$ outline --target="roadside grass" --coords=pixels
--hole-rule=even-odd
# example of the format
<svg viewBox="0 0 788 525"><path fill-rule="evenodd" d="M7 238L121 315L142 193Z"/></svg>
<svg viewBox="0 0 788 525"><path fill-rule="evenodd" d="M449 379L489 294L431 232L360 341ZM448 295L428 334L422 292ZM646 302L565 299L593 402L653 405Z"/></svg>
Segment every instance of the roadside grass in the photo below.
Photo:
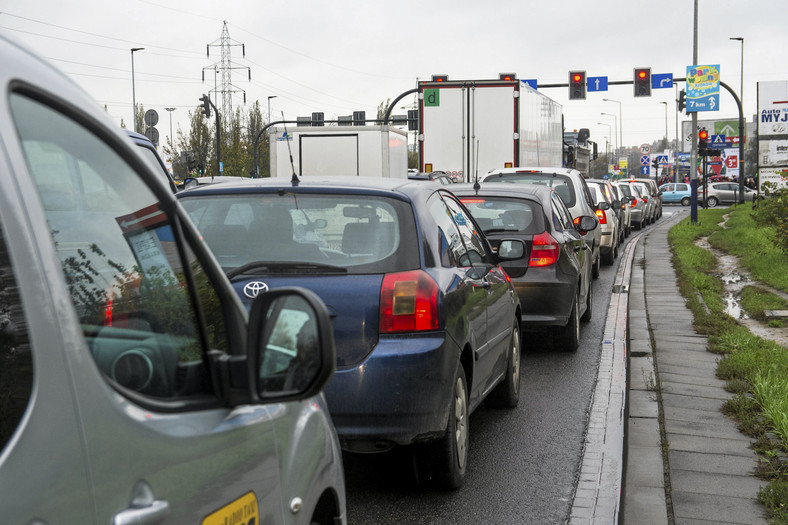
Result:
<svg viewBox="0 0 788 525"><path fill-rule="evenodd" d="M778 289L788 291L788 259L769 239L768 228L756 228L750 216L750 206L740 206L734 209L698 210L697 225L686 219L672 228L668 236L680 289L694 315L694 327L709 337L709 350L722 355L718 365L717 376L726 381L727 390L737 394L723 406L723 412L736 420L740 431L755 438L754 448L761 461L759 476L770 483L759 494L758 499L772 513L771 523L788 525L788 349L754 335L724 312L723 285L715 275L716 260L710 252L695 245L697 239L708 236L711 246L739 256L742 266L750 272L753 278ZM760 312L771 307L777 297L756 287L751 287L744 307L746 311ZM725 229L720 224L725 214L729 214Z"/></svg>
<svg viewBox="0 0 788 525"><path fill-rule="evenodd" d="M766 320L765 310L784 310L788 309L788 301L757 286L745 286L742 291L742 296L741 305L744 310L751 318L763 321Z"/></svg>

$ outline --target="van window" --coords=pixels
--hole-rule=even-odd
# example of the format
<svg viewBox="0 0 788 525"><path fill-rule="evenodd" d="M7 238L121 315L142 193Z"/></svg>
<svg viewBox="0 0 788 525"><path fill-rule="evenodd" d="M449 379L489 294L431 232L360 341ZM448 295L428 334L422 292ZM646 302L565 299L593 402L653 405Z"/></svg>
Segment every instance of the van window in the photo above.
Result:
<svg viewBox="0 0 788 525"><path fill-rule="evenodd" d="M32 177L37 187L72 302L93 357L98 367L115 386L145 396L165 400L210 394L212 389L204 359L207 346L226 351L226 330L215 290L208 284L202 267L191 253L180 251L172 217L162 210L156 197L133 169L109 146L76 122L41 103L17 94L11 96L11 107ZM201 304L207 337L201 337L196 307ZM189 290L198 290L199 297L192 297Z"/></svg>

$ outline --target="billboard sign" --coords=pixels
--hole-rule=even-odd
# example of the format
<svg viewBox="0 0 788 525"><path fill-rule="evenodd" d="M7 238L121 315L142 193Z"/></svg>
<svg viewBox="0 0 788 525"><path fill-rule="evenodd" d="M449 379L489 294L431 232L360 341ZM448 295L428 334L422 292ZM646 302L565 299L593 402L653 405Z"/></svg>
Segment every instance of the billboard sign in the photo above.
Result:
<svg viewBox="0 0 788 525"><path fill-rule="evenodd" d="M780 186L788 187L788 134L788 81L769 81L767 82L758 82L758 150L759 183L773 182Z"/></svg>
<svg viewBox="0 0 788 525"><path fill-rule="evenodd" d="M719 111L720 65L701 65L687 66L686 86L686 113L705 111Z"/></svg>

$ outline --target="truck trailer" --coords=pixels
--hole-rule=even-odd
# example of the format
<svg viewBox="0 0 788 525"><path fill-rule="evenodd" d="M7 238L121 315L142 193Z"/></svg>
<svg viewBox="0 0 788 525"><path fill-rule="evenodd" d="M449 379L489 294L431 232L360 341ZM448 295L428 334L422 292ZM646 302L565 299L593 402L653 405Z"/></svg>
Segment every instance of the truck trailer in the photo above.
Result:
<svg viewBox="0 0 788 525"><path fill-rule="evenodd" d="M457 180L472 181L476 175L500 168L529 166L540 167L562 167L563 147L562 106L511 75L502 74L498 80L450 80L444 76L433 76L432 81L418 81L419 125L419 168L421 172L445 171Z"/></svg>
<svg viewBox="0 0 788 525"><path fill-rule="evenodd" d="M270 171L272 177L284 177L292 175L293 171L299 176L328 175L390 177L407 178L407 132L387 125L377 126L299 126L291 128L275 127L269 131Z"/></svg>

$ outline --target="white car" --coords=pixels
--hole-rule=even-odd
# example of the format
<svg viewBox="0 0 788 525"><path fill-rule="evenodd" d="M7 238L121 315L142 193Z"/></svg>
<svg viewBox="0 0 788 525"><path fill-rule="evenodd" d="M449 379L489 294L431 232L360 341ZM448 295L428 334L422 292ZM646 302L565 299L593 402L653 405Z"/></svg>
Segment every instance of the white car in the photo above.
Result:
<svg viewBox="0 0 788 525"><path fill-rule="evenodd" d="M321 391L336 369L331 321L325 305L310 291L294 288L261 294L248 315L216 261L166 183L127 136L77 85L40 58L0 35L0 271L0 505L3 523L156 524L214 523L327 524L346 523L344 476L338 440Z"/></svg>
<svg viewBox="0 0 788 525"><path fill-rule="evenodd" d="M609 188L605 187L606 183L602 181L588 180L588 186L595 204L595 213L600 225L601 233L601 247L600 245L602 263L606 265L612 265L618 256L618 252L620 240L619 231L619 223L616 211L613 203L611 199L612 195L608 195Z"/></svg>

